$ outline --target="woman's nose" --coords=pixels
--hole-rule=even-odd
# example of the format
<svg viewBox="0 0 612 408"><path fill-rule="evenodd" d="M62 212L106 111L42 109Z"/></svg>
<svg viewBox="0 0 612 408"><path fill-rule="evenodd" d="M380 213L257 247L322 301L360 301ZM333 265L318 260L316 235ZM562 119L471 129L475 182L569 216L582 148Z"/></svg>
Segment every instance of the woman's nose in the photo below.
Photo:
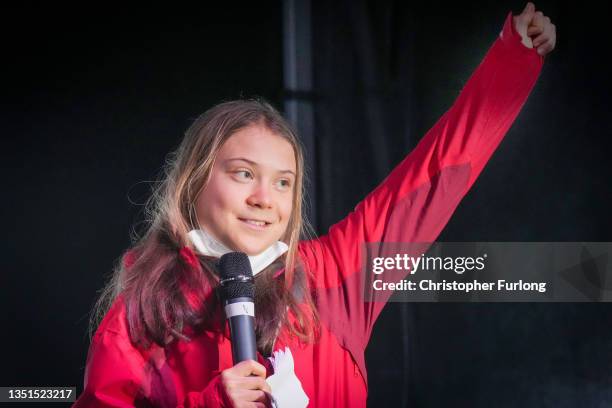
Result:
<svg viewBox="0 0 612 408"><path fill-rule="evenodd" d="M247 203L252 206L260 208L270 208L272 205L272 200L270 188L263 183L256 186L247 199Z"/></svg>

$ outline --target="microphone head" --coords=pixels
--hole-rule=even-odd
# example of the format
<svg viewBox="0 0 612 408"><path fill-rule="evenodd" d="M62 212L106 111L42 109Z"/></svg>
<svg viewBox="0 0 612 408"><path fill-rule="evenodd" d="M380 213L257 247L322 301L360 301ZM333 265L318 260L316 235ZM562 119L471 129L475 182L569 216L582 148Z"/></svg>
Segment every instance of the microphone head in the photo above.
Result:
<svg viewBox="0 0 612 408"><path fill-rule="evenodd" d="M221 281L221 293L224 301L235 298L244 297L254 298L254 289L252 269L247 254L240 252L232 252L221 256L218 264Z"/></svg>

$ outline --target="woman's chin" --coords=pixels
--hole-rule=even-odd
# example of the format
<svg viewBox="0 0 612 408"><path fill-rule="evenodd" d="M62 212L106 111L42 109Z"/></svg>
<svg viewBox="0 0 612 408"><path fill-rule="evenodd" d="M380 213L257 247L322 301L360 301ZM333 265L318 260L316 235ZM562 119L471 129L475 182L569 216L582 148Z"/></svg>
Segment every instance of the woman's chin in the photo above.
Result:
<svg viewBox="0 0 612 408"><path fill-rule="evenodd" d="M248 244L244 243L236 246L238 252L242 252L248 255L249 256L255 256L260 254L266 250L268 246L264 246L260 244Z"/></svg>

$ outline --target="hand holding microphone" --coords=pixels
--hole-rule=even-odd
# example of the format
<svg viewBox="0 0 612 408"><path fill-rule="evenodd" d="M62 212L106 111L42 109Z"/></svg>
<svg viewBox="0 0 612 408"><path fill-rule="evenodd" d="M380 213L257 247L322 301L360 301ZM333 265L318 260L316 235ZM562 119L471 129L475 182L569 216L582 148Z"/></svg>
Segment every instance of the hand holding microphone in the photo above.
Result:
<svg viewBox="0 0 612 408"><path fill-rule="evenodd" d="M266 407L270 405L268 396L271 392L270 387L265 380L266 376L266 370L264 366L257 362L254 311L254 290L253 277L249 260L245 253L234 252L223 255L220 259L219 267L221 282L221 293L226 315L230 325L232 352L234 367L221 371L221 382L225 392L234 407L249 406Z"/></svg>

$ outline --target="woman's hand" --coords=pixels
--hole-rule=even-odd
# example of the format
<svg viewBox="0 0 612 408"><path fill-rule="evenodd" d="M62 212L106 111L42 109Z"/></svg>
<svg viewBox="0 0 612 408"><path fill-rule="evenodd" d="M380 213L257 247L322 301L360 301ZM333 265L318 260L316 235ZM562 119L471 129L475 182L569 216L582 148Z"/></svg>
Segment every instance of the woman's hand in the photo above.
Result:
<svg viewBox="0 0 612 408"><path fill-rule="evenodd" d="M518 15L513 17L516 30L522 37L522 43L529 48L536 48L539 55L544 56L549 53L555 48L556 40L556 27L551 22L550 18L546 16L540 11L535 11L534 3L528 2L524 10Z"/></svg>
<svg viewBox="0 0 612 408"><path fill-rule="evenodd" d="M232 367L221 372L221 383L224 391L234 407L238 408L247 407L256 407L261 408L269 406L269 400L268 396L271 392L270 387L265 380L266 370L264 366L252 360L248 360L239 363Z"/></svg>

